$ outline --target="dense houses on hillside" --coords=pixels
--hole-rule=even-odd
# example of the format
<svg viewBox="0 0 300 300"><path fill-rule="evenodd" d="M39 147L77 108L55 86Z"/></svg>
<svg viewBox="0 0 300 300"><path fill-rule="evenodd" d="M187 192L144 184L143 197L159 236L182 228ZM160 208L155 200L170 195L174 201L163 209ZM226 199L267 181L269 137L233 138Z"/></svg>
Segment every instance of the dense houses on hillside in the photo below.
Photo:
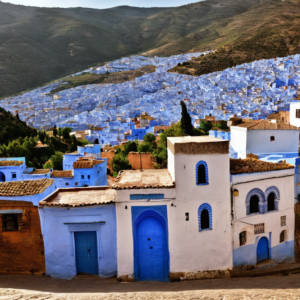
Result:
<svg viewBox="0 0 300 300"><path fill-rule="evenodd" d="M153 126L166 125L179 121L181 109L179 103L184 100L193 120L203 119L208 114L219 120L228 120L235 115L242 118L259 119L266 119L267 115L279 110L284 111L289 110L289 103L295 99L300 99L298 92L298 85L300 81L300 55L257 61L237 66L223 71L197 77L166 72L174 66L202 54L194 53L165 57L151 57L133 56L110 62L102 67L87 70L83 72L100 73L133 70L145 65L152 65L156 67L155 72L146 74L133 80L119 84L87 85L65 90L53 95L48 93L61 83L54 83L42 88L11 98L7 98L0 101L0 106L14 113L19 112L20 118L36 128L50 128L55 124L59 127L71 127L75 130L88 130L89 141L98 138L102 145L107 144L115 145L124 139L124 134L129 134L128 139L135 139L137 133L129 131L141 128L147 130ZM147 112L152 120L141 119L139 127L131 120L143 112Z"/></svg>

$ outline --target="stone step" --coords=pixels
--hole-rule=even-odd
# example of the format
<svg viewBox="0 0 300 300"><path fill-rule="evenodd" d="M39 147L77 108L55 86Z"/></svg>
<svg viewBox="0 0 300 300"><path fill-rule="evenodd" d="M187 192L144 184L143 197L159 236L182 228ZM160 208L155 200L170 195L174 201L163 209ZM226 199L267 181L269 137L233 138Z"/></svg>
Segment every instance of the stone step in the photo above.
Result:
<svg viewBox="0 0 300 300"><path fill-rule="evenodd" d="M267 268L276 267L278 266L273 260L269 259L264 261L263 261L259 263L255 266L255 269L260 269Z"/></svg>

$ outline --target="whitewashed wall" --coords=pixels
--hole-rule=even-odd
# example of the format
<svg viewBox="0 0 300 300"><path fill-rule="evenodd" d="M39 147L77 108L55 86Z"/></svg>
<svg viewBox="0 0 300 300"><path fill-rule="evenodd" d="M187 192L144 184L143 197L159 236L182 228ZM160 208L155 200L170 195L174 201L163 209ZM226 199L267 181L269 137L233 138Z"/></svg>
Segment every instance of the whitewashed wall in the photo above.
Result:
<svg viewBox="0 0 300 300"><path fill-rule="evenodd" d="M247 130L246 128L231 126L230 129L231 130L231 134L230 145L235 152L237 152L238 156L237 158L246 158L247 151L246 153L247 145Z"/></svg>
<svg viewBox="0 0 300 300"><path fill-rule="evenodd" d="M280 244L280 232L285 229L287 233L285 241L286 245L282 244L286 249L281 249L281 257L286 254L289 258L293 253L293 246L295 222L294 207L294 169L285 170L237 175L232 175L232 189L238 189L239 196L233 196L233 209L234 213L233 230L233 250L235 254L239 250L238 260L233 254L234 262L238 265L238 261L248 262L248 264L256 264L256 249L258 240L264 236L268 238L270 250L272 255L272 249ZM273 185L278 188L280 195L278 210L267 212L263 214L258 213L249 215L246 214L246 198L248 193L253 189L257 188L264 192ZM265 232L261 234L254 234L254 224L265 223ZM240 246L239 235L242 231L247 231L247 240L246 245ZM281 226L281 216L286 216L286 226ZM276 259L275 255L271 259Z"/></svg>
<svg viewBox="0 0 300 300"><path fill-rule="evenodd" d="M300 118L296 118L296 109L300 109L300 102L291 102L290 105L290 124L297 127L300 127Z"/></svg>

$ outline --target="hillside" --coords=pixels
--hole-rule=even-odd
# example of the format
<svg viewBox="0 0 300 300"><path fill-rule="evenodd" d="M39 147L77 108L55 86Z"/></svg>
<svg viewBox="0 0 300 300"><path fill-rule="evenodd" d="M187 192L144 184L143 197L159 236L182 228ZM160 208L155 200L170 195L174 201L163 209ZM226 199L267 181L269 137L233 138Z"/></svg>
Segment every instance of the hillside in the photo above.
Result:
<svg viewBox="0 0 300 300"><path fill-rule="evenodd" d="M277 3L277 0L227 0L210 0L173 8L139 8L124 6L102 10L82 8L63 9L55 8L42 8L28 7L0 2L0 98L4 97L37 87L90 66L124 56L145 52L149 55L168 55L186 52L199 46L203 50L210 50L215 44L214 40L220 36L219 30L231 20L245 13L259 3Z"/></svg>
<svg viewBox="0 0 300 300"><path fill-rule="evenodd" d="M26 125L26 122L22 122L18 117L12 115L11 113L0 107L0 144L4 143L8 143L8 141L11 141L20 137L25 138L26 136L30 137L31 136L36 136L37 132L36 129L34 129Z"/></svg>
<svg viewBox="0 0 300 300"><path fill-rule="evenodd" d="M204 57L200 57L191 61L185 62L173 68L170 72L177 72L182 74L197 75L201 75L223 70L240 64L266 58L273 58L286 56L300 53L300 0L292 1L273 1L269 3L261 5L257 5L247 12L239 16L234 17L230 21L223 29L218 32L220 38L214 41L218 42L215 47L221 46L215 52ZM234 41L226 43L231 36ZM217 27L222 28L218 24L214 24L213 28ZM199 50L203 47L195 47ZM222 46L225 42L226 45Z"/></svg>

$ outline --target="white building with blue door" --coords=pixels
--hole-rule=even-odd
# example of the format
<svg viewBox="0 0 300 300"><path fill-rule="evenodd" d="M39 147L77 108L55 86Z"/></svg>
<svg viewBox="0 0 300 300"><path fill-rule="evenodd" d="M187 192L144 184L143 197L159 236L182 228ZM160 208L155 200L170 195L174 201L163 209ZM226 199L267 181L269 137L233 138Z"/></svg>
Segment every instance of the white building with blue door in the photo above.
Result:
<svg viewBox="0 0 300 300"><path fill-rule="evenodd" d="M231 173L232 207L233 249L233 263L234 267L244 265L255 265L265 260L270 259L277 263L294 261L294 233L295 225L294 202L294 166L286 163L275 163L265 162L254 159L247 159L241 160L231 159L230 165Z"/></svg>
<svg viewBox="0 0 300 300"><path fill-rule="evenodd" d="M46 275L56 278L70 279L79 274L91 274L98 275L102 277L109 277L117 275L117 248L115 202L115 191L109 188L103 187L86 187L88 188L65 189L58 189L39 203L39 211L41 219L41 224L45 250Z"/></svg>
<svg viewBox="0 0 300 300"><path fill-rule="evenodd" d="M123 280L178 280L188 272L226 270L232 267L231 218L229 154L229 141L210 137L176 137L168 139L168 169L152 170L129 170L120 172L113 187L116 191L117 240L118 258L118 276Z"/></svg>

